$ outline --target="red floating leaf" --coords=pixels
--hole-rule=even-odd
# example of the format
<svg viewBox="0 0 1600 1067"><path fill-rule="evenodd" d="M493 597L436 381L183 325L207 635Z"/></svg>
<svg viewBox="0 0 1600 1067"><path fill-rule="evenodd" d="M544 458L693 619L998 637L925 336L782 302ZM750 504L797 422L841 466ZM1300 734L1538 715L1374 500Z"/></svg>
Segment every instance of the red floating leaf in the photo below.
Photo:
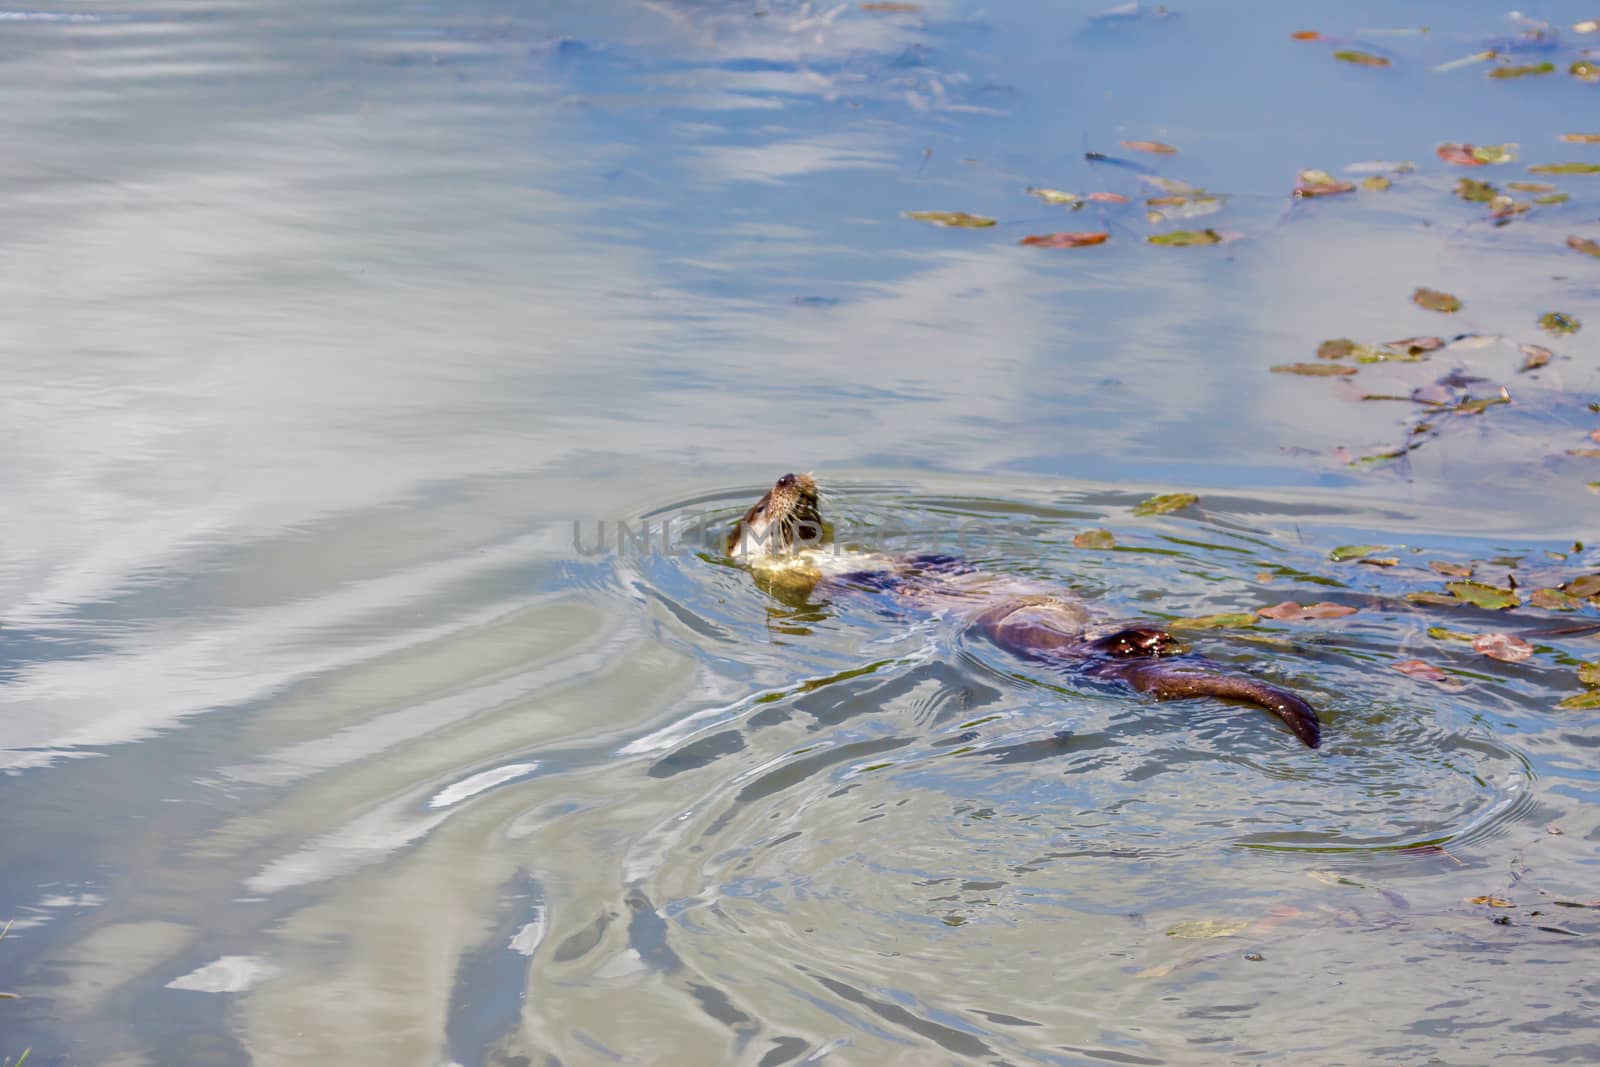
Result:
<svg viewBox="0 0 1600 1067"><path fill-rule="evenodd" d="M1465 688L1464 683L1456 681L1442 669L1419 659L1412 659L1393 664L1392 668L1411 677L1432 683L1446 689L1455 690Z"/></svg>
<svg viewBox="0 0 1600 1067"><path fill-rule="evenodd" d="M1318 31L1310 30L1291 32L1291 38L1295 40L1304 41L1314 41L1319 40L1323 37Z"/></svg>
<svg viewBox="0 0 1600 1067"><path fill-rule="evenodd" d="M1112 192L1092 192L1087 195L1086 199L1090 201L1109 203L1129 203L1129 198L1123 195Z"/></svg>
<svg viewBox="0 0 1600 1067"><path fill-rule="evenodd" d="M1109 238L1108 232L1060 232L1056 233L1026 236L1019 241L1020 245L1033 247L1054 248L1074 248L1102 244Z"/></svg>
<svg viewBox="0 0 1600 1067"><path fill-rule="evenodd" d="M1532 656L1533 648L1528 642L1516 636L1503 633L1483 634L1473 640L1474 650L1491 658L1512 663L1523 662Z"/></svg>

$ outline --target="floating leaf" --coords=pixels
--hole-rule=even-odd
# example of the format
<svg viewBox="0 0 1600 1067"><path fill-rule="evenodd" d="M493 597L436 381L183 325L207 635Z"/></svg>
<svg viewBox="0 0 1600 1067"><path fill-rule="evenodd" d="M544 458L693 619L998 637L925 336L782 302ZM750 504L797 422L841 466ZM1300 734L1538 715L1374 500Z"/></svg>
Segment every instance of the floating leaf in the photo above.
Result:
<svg viewBox="0 0 1600 1067"><path fill-rule="evenodd" d="M1600 708L1600 689L1592 689L1564 699L1557 703L1557 707L1564 710L1586 710Z"/></svg>
<svg viewBox="0 0 1600 1067"><path fill-rule="evenodd" d="M1496 908L1515 908L1514 903L1506 899L1490 896L1479 896L1470 899L1466 902L1477 905L1485 905Z"/></svg>
<svg viewBox="0 0 1600 1067"><path fill-rule="evenodd" d="M1329 602L1322 602L1306 605L1291 601L1286 601L1279 604L1258 610L1258 615L1265 618L1283 621L1332 618L1347 616L1358 612L1356 608Z"/></svg>
<svg viewBox="0 0 1600 1067"><path fill-rule="evenodd" d="M1133 510L1133 514L1142 516L1166 514L1180 510L1198 502L1198 496L1191 493L1178 492L1154 496L1137 505Z"/></svg>
<svg viewBox="0 0 1600 1067"><path fill-rule="evenodd" d="M1127 149L1146 153L1168 155L1177 154L1179 150L1174 146L1160 142L1145 140L1139 140L1129 141L1125 140L1118 143Z"/></svg>
<svg viewBox="0 0 1600 1067"><path fill-rule="evenodd" d="M1522 181L1510 181L1506 183L1507 188L1517 191L1535 193L1551 193L1557 190L1556 186L1545 183Z"/></svg>
<svg viewBox="0 0 1600 1067"><path fill-rule="evenodd" d="M1104 549L1114 547L1116 542L1113 534L1109 531L1102 529L1095 529L1078 533L1073 540L1074 546L1078 548L1089 548Z"/></svg>
<svg viewBox="0 0 1600 1067"><path fill-rule="evenodd" d="M1389 58L1357 50L1341 49L1333 53L1334 59L1362 66L1375 67L1388 67L1392 64Z"/></svg>
<svg viewBox="0 0 1600 1067"><path fill-rule="evenodd" d="M1472 566L1440 561L1430 561L1428 565L1430 569L1440 574L1453 577L1469 577L1472 572Z"/></svg>
<svg viewBox="0 0 1600 1067"><path fill-rule="evenodd" d="M1566 583L1562 586L1563 590L1574 596L1587 597L1600 594L1600 574L1583 575Z"/></svg>
<svg viewBox="0 0 1600 1067"><path fill-rule="evenodd" d="M1582 604L1579 599L1559 589L1547 588L1535 589L1529 596L1528 603L1532 606L1546 610L1565 611L1575 610Z"/></svg>
<svg viewBox="0 0 1600 1067"><path fill-rule="evenodd" d="M1353 192L1356 188L1354 184L1336 179L1326 171L1315 169L1304 169L1298 173L1297 182L1292 195L1298 198L1308 198L1342 194Z"/></svg>
<svg viewBox="0 0 1600 1067"><path fill-rule="evenodd" d="M1600 448L1583 448L1581 449L1567 449L1566 454L1579 457L1588 458L1600 458Z"/></svg>
<svg viewBox="0 0 1600 1067"><path fill-rule="evenodd" d="M1591 239L1574 236L1569 236L1566 243L1570 249L1595 257L1600 258L1600 242Z"/></svg>
<svg viewBox="0 0 1600 1067"><path fill-rule="evenodd" d="M1129 203L1129 198L1121 194L1110 192L1101 191L1088 193L1086 199L1090 201L1110 203Z"/></svg>
<svg viewBox="0 0 1600 1067"><path fill-rule="evenodd" d="M1502 387L1500 394L1495 397L1463 400L1451 409L1455 414L1470 415L1482 414L1489 407L1510 403L1510 397L1508 392Z"/></svg>
<svg viewBox="0 0 1600 1067"><path fill-rule="evenodd" d="M1197 195L1195 196L1167 196L1151 198L1146 201L1148 206L1160 209L1147 212L1147 220L1154 225L1165 221L1200 217L1221 211L1224 201L1222 197L1210 195Z"/></svg>
<svg viewBox="0 0 1600 1067"><path fill-rule="evenodd" d="M1573 62L1569 68L1569 73L1578 80L1590 83L1600 82L1600 63L1583 60Z"/></svg>
<svg viewBox="0 0 1600 1067"><path fill-rule="evenodd" d="M1357 373L1357 368L1342 364L1297 362L1272 366L1270 370L1275 373L1283 373L1314 377L1321 376L1350 376Z"/></svg>
<svg viewBox="0 0 1600 1067"><path fill-rule="evenodd" d="M1222 236L1212 228L1198 231L1180 230L1162 234L1152 235L1147 238L1148 242L1156 245L1178 247L1213 245L1222 242Z"/></svg>
<svg viewBox="0 0 1600 1067"><path fill-rule="evenodd" d="M1346 338L1325 340L1317 347L1316 354L1319 359L1330 360L1337 360L1350 354L1357 346L1353 340Z"/></svg>
<svg viewBox="0 0 1600 1067"><path fill-rule="evenodd" d="M1057 205L1069 205L1075 207L1081 205L1085 198L1077 194L1051 188L1030 186L1026 188L1026 192L1043 200L1047 203Z"/></svg>
<svg viewBox="0 0 1600 1067"><path fill-rule="evenodd" d="M1535 197L1534 202L1537 205L1546 206L1564 203L1570 200L1570 195L1566 193L1552 193L1554 194L1543 195Z"/></svg>
<svg viewBox="0 0 1600 1067"><path fill-rule="evenodd" d="M1525 356L1524 361L1520 369L1524 371L1532 370L1544 366L1550 362L1554 354L1550 349L1541 346L1529 344L1520 344L1519 351Z"/></svg>
<svg viewBox="0 0 1600 1067"><path fill-rule="evenodd" d="M1479 582L1463 580L1447 583L1446 588L1456 599L1487 610L1503 610L1515 607L1522 601L1514 590L1504 589Z"/></svg>
<svg viewBox="0 0 1600 1067"><path fill-rule="evenodd" d="M1221 613L1195 617L1172 619L1167 624L1168 628L1176 630L1191 629L1221 629L1253 626L1257 620L1255 614L1235 613Z"/></svg>
<svg viewBox="0 0 1600 1067"><path fill-rule="evenodd" d="M1533 646L1520 637L1504 633L1491 633L1482 635L1473 640L1473 648L1476 652L1497 660L1513 663L1524 662L1533 655Z"/></svg>
<svg viewBox="0 0 1600 1067"><path fill-rule="evenodd" d="M1419 591L1405 594L1404 599L1412 603L1431 606L1454 607L1460 607L1462 602L1447 595L1429 591Z"/></svg>
<svg viewBox="0 0 1600 1067"><path fill-rule="evenodd" d="M1551 312L1543 315L1537 320L1538 326L1548 332L1558 335L1569 335L1578 332L1582 325L1575 317L1559 312Z"/></svg>
<svg viewBox="0 0 1600 1067"><path fill-rule="evenodd" d="M1193 920L1178 923L1167 931L1167 936L1171 937L1194 940L1220 938L1234 935L1248 928L1250 924L1249 920Z"/></svg>
<svg viewBox="0 0 1600 1067"><path fill-rule="evenodd" d="M1438 65L1433 68L1435 72L1446 72L1477 63L1498 58L1498 53L1491 50L1481 52L1465 57Z"/></svg>
<svg viewBox="0 0 1600 1067"><path fill-rule="evenodd" d="M904 213L907 218L953 228L988 228L996 225L996 219L962 212L942 211L912 211Z"/></svg>
<svg viewBox="0 0 1600 1067"><path fill-rule="evenodd" d="M1463 177L1458 180L1455 192L1458 197L1469 202L1487 203L1491 201L1499 194L1495 186L1487 182L1475 179Z"/></svg>
<svg viewBox="0 0 1600 1067"><path fill-rule="evenodd" d="M1582 664L1577 671L1580 681L1587 685L1594 686L1600 686L1600 662Z"/></svg>
<svg viewBox="0 0 1600 1067"><path fill-rule="evenodd" d="M1399 561L1397 557L1386 557L1370 556L1357 561L1358 564L1378 567L1391 567L1398 566Z"/></svg>
<svg viewBox="0 0 1600 1067"><path fill-rule="evenodd" d="M1412 295L1413 302L1426 309L1446 313L1452 313L1461 309L1462 303L1458 298L1451 294L1419 286Z"/></svg>
<svg viewBox="0 0 1600 1067"><path fill-rule="evenodd" d="M1382 551L1388 546L1380 545L1346 545L1337 547L1330 552L1329 559L1335 562L1343 562L1368 556Z"/></svg>
<svg viewBox="0 0 1600 1067"><path fill-rule="evenodd" d="M1435 350L1444 346L1446 342L1443 338L1435 336L1416 336L1393 341L1385 342L1386 347L1404 350L1413 354L1417 354Z"/></svg>
<svg viewBox="0 0 1600 1067"><path fill-rule="evenodd" d="M1026 236L1019 240L1019 244L1025 246L1051 248L1074 248L1102 244L1109 238L1108 232L1063 232Z"/></svg>
<svg viewBox="0 0 1600 1067"><path fill-rule="evenodd" d="M1409 161L1364 161L1346 165L1344 169L1347 173L1358 174L1407 174L1415 171L1415 164Z"/></svg>
<svg viewBox="0 0 1600 1067"><path fill-rule="evenodd" d="M1470 642L1474 641L1476 635L1455 631L1442 627L1428 627L1426 632L1429 637L1434 639Z"/></svg>
<svg viewBox="0 0 1600 1067"><path fill-rule="evenodd" d="M1445 162L1463 166L1479 166L1509 162L1515 159L1514 144L1476 146L1469 143L1447 143L1439 145L1436 149L1436 155Z"/></svg>
<svg viewBox="0 0 1600 1067"><path fill-rule="evenodd" d="M1461 684L1452 679L1448 673L1441 669L1420 659L1411 659L1392 664L1392 668L1411 677L1449 687L1457 686Z"/></svg>
<svg viewBox="0 0 1600 1067"><path fill-rule="evenodd" d="M1494 197L1490 203L1490 214L1493 219L1507 219L1530 211L1533 205L1529 202L1516 200L1509 196L1501 194Z"/></svg>
<svg viewBox="0 0 1600 1067"><path fill-rule="evenodd" d="M1600 173L1600 163L1564 162L1562 163L1535 165L1528 167L1529 173L1557 175L1590 175Z"/></svg>
<svg viewBox="0 0 1600 1067"><path fill-rule="evenodd" d="M1168 195L1185 196L1204 193L1204 191L1195 186L1179 180L1153 175L1141 175L1138 180Z"/></svg>
<svg viewBox="0 0 1600 1067"><path fill-rule="evenodd" d="M1393 184L1390 178L1380 175L1372 175L1363 179L1361 183L1361 188L1370 191L1384 191L1389 189Z"/></svg>
<svg viewBox="0 0 1600 1067"><path fill-rule="evenodd" d="M1558 140L1568 143L1593 144L1600 144L1600 133L1567 133L1559 136Z"/></svg>
<svg viewBox="0 0 1600 1067"><path fill-rule="evenodd" d="M1490 71L1488 77L1496 79L1512 79L1535 75L1543 75L1553 73L1556 69L1554 64L1550 62L1542 62L1536 64L1508 66L1500 66Z"/></svg>
<svg viewBox="0 0 1600 1067"><path fill-rule="evenodd" d="M1313 41L1320 40L1322 36L1319 31L1309 30L1291 32L1291 39L1302 41Z"/></svg>

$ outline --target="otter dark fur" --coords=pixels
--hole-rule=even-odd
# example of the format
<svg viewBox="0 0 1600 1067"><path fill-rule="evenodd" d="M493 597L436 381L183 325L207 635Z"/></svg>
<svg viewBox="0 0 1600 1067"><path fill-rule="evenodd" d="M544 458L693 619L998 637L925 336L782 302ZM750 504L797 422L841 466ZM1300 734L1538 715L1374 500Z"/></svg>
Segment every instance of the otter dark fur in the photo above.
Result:
<svg viewBox="0 0 1600 1067"><path fill-rule="evenodd" d="M809 475L787 474L732 527L725 544L727 552L765 566L769 586L791 594L869 592L932 611L949 611L997 646L1016 655L1101 680L1115 681L1163 700L1208 696L1256 705L1277 715L1307 747L1320 746L1320 723L1313 708L1296 694L1245 675L1228 673L1218 665L1186 651L1170 633L1152 626L1107 627L1079 602L1002 575L986 574L952 557L935 555L842 557L854 569L827 575L803 554L805 549L821 547L825 534L815 480Z"/></svg>

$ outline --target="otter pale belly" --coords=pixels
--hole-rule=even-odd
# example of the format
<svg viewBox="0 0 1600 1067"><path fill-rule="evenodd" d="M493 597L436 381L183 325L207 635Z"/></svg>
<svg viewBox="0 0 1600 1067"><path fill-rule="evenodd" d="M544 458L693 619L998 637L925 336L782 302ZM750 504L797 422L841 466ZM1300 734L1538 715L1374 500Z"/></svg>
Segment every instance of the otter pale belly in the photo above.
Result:
<svg viewBox="0 0 1600 1067"><path fill-rule="evenodd" d="M982 572L958 558L933 554L904 556L840 555L817 551L825 536L815 481L810 475L785 474L735 525L725 542L728 554L746 559L771 586L789 592L844 597L852 594L891 597L899 604L951 615L1011 654L1096 679L1113 681L1164 700L1207 696L1256 705L1277 715L1308 748L1320 746L1320 723L1312 707L1296 694L1245 675L1229 673L1218 665L1188 652L1166 631L1150 626L1121 627L1103 624L1080 602L1008 576Z"/></svg>

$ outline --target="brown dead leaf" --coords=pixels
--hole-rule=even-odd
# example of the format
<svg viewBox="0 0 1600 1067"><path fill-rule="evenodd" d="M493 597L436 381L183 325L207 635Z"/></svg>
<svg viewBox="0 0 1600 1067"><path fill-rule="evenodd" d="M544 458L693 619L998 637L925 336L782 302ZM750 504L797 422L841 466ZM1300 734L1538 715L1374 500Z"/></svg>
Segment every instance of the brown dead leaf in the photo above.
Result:
<svg viewBox="0 0 1600 1067"><path fill-rule="evenodd" d="M1130 202L1128 197L1118 193L1101 191L1087 194L1086 200L1097 202L1112 203L1126 203Z"/></svg>
<svg viewBox="0 0 1600 1067"><path fill-rule="evenodd" d="M1550 362L1554 355L1551 350L1542 346L1527 344L1520 344L1519 351L1525 356L1524 361L1520 369L1524 371L1532 370L1544 366Z"/></svg>
<svg viewBox="0 0 1600 1067"><path fill-rule="evenodd" d="M1161 142L1146 140L1120 141L1122 146L1130 150L1154 154L1170 155L1179 153L1179 149L1171 145Z"/></svg>
<svg viewBox="0 0 1600 1067"><path fill-rule="evenodd" d="M1438 561L1430 561L1428 566L1437 573L1453 577L1470 577L1472 573L1472 566Z"/></svg>
<svg viewBox="0 0 1600 1067"><path fill-rule="evenodd" d="M1484 905L1495 908L1513 908L1517 906L1508 899L1485 895L1471 898L1466 902L1477 905Z"/></svg>

